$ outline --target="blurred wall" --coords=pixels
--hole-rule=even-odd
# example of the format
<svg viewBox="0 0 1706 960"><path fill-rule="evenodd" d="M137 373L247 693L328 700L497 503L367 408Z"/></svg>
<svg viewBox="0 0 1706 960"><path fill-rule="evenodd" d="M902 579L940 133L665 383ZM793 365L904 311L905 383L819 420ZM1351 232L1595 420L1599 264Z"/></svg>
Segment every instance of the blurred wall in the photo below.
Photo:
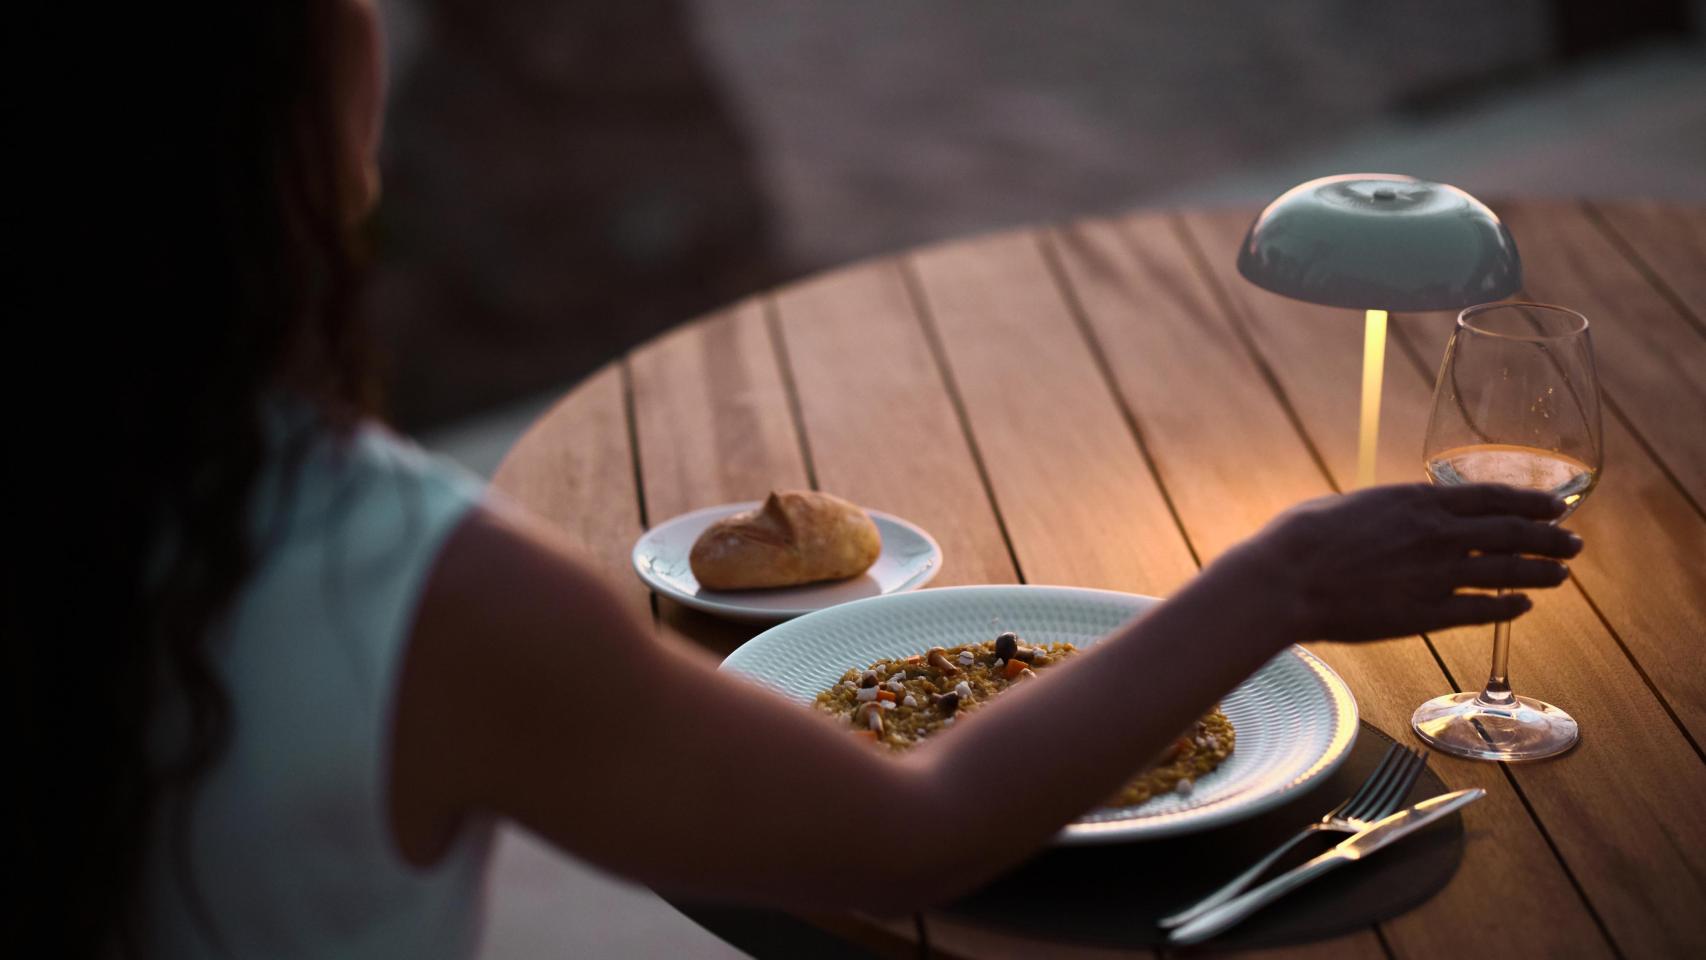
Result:
<svg viewBox="0 0 1706 960"><path fill-rule="evenodd" d="M370 302L393 363L392 414L407 427L432 423L573 380L648 334L779 278L765 206L750 152L689 34L687 9L673 0L578 3L561 0L424 0L389 5L394 76L383 157L385 191L377 224L380 252Z"/></svg>
<svg viewBox="0 0 1706 960"><path fill-rule="evenodd" d="M1383 0L1217 0L1201 4L1151 0L641 0L630 2L395 0L388 10L398 65L386 149L387 192L374 303L397 367L395 410L406 426L427 425L566 384L661 329L799 273L950 236L1149 204L1260 200L1295 179L1365 163L1426 176L1483 178L1491 190L1677 194L1676 182L1706 165L1706 96L1693 93L1703 0Z"/></svg>

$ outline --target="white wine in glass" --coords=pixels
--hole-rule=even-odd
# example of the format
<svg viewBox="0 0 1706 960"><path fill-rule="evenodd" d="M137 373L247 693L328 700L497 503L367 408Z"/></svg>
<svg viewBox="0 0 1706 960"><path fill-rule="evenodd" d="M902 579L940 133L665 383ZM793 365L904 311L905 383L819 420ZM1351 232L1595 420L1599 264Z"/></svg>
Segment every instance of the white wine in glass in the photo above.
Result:
<svg viewBox="0 0 1706 960"><path fill-rule="evenodd" d="M1460 316L1440 370L1424 448L1426 474L1436 484L1496 483L1548 492L1564 500L1568 517L1597 484L1603 465L1599 396L1586 317L1561 307L1519 302L1502 302L1467 308ZM1554 705L1514 694L1509 679L1510 623L1496 625L1492 669L1482 692L1452 694L1423 703L1412 716L1413 729L1433 747L1458 756L1499 760L1534 760L1567 751L1580 737L1576 720Z"/></svg>
<svg viewBox="0 0 1706 960"><path fill-rule="evenodd" d="M1562 499L1572 510L1596 485L1600 469L1566 454L1539 448L1508 444L1485 443L1452 448L1430 455L1426 465L1427 474L1433 483L1446 486L1476 483L1496 483L1548 492Z"/></svg>

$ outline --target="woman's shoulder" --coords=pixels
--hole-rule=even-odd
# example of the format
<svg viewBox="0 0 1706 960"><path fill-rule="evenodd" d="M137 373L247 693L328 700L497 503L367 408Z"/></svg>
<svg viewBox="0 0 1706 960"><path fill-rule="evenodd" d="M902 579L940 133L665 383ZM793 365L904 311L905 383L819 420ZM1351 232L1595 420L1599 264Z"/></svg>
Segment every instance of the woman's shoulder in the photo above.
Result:
<svg viewBox="0 0 1706 960"><path fill-rule="evenodd" d="M238 636L249 638L287 624L290 631L336 645L355 636L378 657L388 661L403 641L420 591L449 536L484 499L484 482L449 460L431 453L371 420L337 431L316 423L278 436L253 505L255 567L235 612Z"/></svg>

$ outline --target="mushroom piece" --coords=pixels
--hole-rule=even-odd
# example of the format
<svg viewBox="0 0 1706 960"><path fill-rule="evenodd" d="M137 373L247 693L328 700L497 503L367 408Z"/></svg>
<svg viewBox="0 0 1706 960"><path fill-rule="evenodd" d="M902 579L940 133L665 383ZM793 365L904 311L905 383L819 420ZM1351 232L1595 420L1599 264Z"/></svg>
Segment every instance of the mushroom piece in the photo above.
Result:
<svg viewBox="0 0 1706 960"><path fill-rule="evenodd" d="M861 676L859 685L863 688L873 687L876 686L880 678L874 670L866 670Z"/></svg>
<svg viewBox="0 0 1706 960"><path fill-rule="evenodd" d="M1022 662L1029 663L1034 663L1039 651L1034 648L1028 647L1018 647L1010 659L1016 659Z"/></svg>
<svg viewBox="0 0 1706 960"><path fill-rule="evenodd" d="M994 641L995 656L1003 660L1012 659L1018 651L1018 635L1011 631L1001 633Z"/></svg>
<svg viewBox="0 0 1706 960"><path fill-rule="evenodd" d="M930 665L943 673L950 676L960 674L960 668L948 659L945 649L941 647L932 647L927 654L927 660Z"/></svg>
<svg viewBox="0 0 1706 960"><path fill-rule="evenodd" d="M951 691L936 697L936 704L946 714L953 714L957 709L960 703L960 697L958 693Z"/></svg>
<svg viewBox="0 0 1706 960"><path fill-rule="evenodd" d="M883 733L884 726L882 718L882 710L876 702L870 702L860 707L860 713L866 726L880 737Z"/></svg>

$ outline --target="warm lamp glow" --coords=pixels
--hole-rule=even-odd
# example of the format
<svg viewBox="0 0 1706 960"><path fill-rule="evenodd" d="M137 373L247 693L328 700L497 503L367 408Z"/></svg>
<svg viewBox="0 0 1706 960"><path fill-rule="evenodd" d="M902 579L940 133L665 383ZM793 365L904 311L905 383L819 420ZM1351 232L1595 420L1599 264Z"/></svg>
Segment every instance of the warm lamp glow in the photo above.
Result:
<svg viewBox="0 0 1706 960"><path fill-rule="evenodd" d="M1359 439L1356 485L1360 488L1374 486L1376 468L1386 333L1388 315L1386 310L1368 309L1365 314L1365 330Z"/></svg>

